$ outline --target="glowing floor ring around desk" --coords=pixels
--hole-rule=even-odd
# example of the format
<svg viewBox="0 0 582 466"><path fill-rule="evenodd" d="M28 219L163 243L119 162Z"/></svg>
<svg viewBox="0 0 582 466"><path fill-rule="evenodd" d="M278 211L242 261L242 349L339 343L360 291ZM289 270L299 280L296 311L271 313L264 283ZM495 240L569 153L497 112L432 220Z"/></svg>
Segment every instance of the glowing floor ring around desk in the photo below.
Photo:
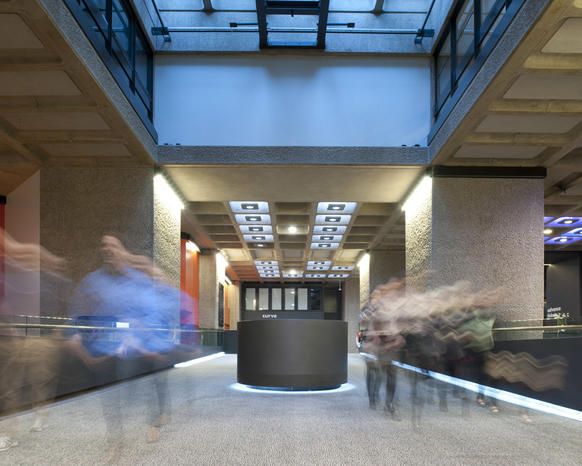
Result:
<svg viewBox="0 0 582 466"><path fill-rule="evenodd" d="M275 387L279 388L313 390L338 387L347 382L347 322L303 319L279 319L268 320L243 321L238 323L237 381L242 384L258 387Z"/></svg>

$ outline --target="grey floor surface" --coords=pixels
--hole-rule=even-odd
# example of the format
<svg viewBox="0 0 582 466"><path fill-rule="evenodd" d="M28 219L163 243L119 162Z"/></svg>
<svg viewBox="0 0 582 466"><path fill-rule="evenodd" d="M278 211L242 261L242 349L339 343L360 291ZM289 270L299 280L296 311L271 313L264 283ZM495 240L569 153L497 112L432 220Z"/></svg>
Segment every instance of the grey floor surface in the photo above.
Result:
<svg viewBox="0 0 582 466"><path fill-rule="evenodd" d="M463 411L460 399L451 393L448 397L449 412L440 412L437 404L424 403L420 428L412 426L408 376L400 369L397 391L401 422L394 421L380 409L372 410L368 407L364 377L365 365L358 355L349 356L349 382L354 388L343 392L304 394L251 393L234 390L232 386L236 381L236 356L229 355L194 366L167 371L172 409L171 422L160 430L159 441L146 443L148 412L155 392L153 375L53 404L45 428L40 432L28 432L33 420L32 412L0 420L0 430L15 427L19 446L0 453L0 465L90 465L111 463L145 465L155 464L238 465L406 465L419 464L490 465L567 465L582 464L582 423L529 410L530 424L523 419L521 408L501 403L499 413L495 414L471 401L469 412ZM108 441L103 407L121 417L124 435ZM422 396L427 398L434 389L423 383ZM121 446L110 459L112 444ZM122 404L116 404L121 394Z"/></svg>

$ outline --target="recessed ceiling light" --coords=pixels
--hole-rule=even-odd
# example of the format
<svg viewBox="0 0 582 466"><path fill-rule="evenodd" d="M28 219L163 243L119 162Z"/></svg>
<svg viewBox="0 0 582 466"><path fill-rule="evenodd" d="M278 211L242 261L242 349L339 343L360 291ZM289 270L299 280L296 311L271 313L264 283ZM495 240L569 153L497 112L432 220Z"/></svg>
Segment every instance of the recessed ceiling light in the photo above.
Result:
<svg viewBox="0 0 582 466"><path fill-rule="evenodd" d="M263 235L253 235L252 238L254 240L265 240L266 237Z"/></svg>
<svg viewBox="0 0 582 466"><path fill-rule="evenodd" d="M260 243L257 243L256 246L259 247L264 247L264 244Z"/></svg>
<svg viewBox="0 0 582 466"><path fill-rule="evenodd" d="M330 241L334 239L334 236L320 236L320 240L325 241Z"/></svg>
<svg viewBox="0 0 582 466"><path fill-rule="evenodd" d="M291 234L295 234L297 231L297 227L295 226L289 226L288 231Z"/></svg>
<svg viewBox="0 0 582 466"><path fill-rule="evenodd" d="M546 234L550 234L554 231L551 229L544 229L543 233Z"/></svg>
<svg viewBox="0 0 582 466"><path fill-rule="evenodd" d="M333 232L337 231L337 227L323 227L323 231L328 232Z"/></svg>
<svg viewBox="0 0 582 466"><path fill-rule="evenodd" d="M329 204L328 207L328 209L333 210L340 211L345 209L345 205L343 204Z"/></svg>
<svg viewBox="0 0 582 466"><path fill-rule="evenodd" d="M566 219L568 220L564 220L562 223L566 224L570 224L574 223L574 220L570 219Z"/></svg>
<svg viewBox="0 0 582 466"><path fill-rule="evenodd" d="M340 221L341 219L341 217L337 216L326 216L325 219L326 222L332 222L336 223Z"/></svg>
<svg viewBox="0 0 582 466"><path fill-rule="evenodd" d="M295 269L291 269L289 272L289 274L293 274L294 275L296 274L296 270Z"/></svg>
<svg viewBox="0 0 582 466"><path fill-rule="evenodd" d="M249 227L249 231L256 232L261 232L263 231L263 227L259 226L251 226L253 227Z"/></svg>
<svg viewBox="0 0 582 466"><path fill-rule="evenodd" d="M563 243L568 241L568 239L566 238L560 238L558 241Z"/></svg>
<svg viewBox="0 0 582 466"><path fill-rule="evenodd" d="M260 221L261 219L261 217L259 216L245 216L245 219L248 221Z"/></svg>
<svg viewBox="0 0 582 466"><path fill-rule="evenodd" d="M329 243L321 243L317 245L319 246L317 247L322 248L331 248L331 244Z"/></svg>
<svg viewBox="0 0 582 466"><path fill-rule="evenodd" d="M258 204L254 203L242 203L241 205L242 209L247 210L258 210L259 208Z"/></svg>

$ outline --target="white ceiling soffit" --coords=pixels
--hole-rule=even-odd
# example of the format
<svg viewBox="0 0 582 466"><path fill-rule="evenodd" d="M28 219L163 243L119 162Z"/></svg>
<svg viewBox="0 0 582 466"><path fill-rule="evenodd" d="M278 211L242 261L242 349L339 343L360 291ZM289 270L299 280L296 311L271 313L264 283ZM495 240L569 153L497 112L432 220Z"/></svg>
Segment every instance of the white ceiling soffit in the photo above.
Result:
<svg viewBox="0 0 582 466"><path fill-rule="evenodd" d="M582 18L569 18L564 23L549 41L545 45L542 50L543 53L582 53L582 35L580 32L582 29Z"/></svg>
<svg viewBox="0 0 582 466"><path fill-rule="evenodd" d="M525 74L519 76L509 90L505 93L504 98L509 99L533 99L574 100L582 100L582 78L578 75L529 74Z"/></svg>
<svg viewBox="0 0 582 466"><path fill-rule="evenodd" d="M544 115L489 115L476 127L476 132L497 133L552 133L563 134L568 132L582 121L582 117Z"/></svg>
<svg viewBox="0 0 582 466"><path fill-rule="evenodd" d="M454 155L455 158L473 158L500 159L504 158L513 159L533 159L546 149L546 147L534 146L520 146L490 145L462 145Z"/></svg>
<svg viewBox="0 0 582 466"><path fill-rule="evenodd" d="M33 73L26 71L0 71L0 96L27 96L32 95L37 96L54 95L63 96L80 95L81 93L79 89L64 71L36 71Z"/></svg>
<svg viewBox="0 0 582 466"><path fill-rule="evenodd" d="M349 199L355 202L400 202L424 167L390 167L332 166L274 166L227 166L167 167L168 172L188 201L230 201L234 199L267 199L271 202L311 202L315 199Z"/></svg>
<svg viewBox="0 0 582 466"><path fill-rule="evenodd" d="M19 15L15 14L0 14L0 49L40 49L45 47L35 34L25 23Z"/></svg>

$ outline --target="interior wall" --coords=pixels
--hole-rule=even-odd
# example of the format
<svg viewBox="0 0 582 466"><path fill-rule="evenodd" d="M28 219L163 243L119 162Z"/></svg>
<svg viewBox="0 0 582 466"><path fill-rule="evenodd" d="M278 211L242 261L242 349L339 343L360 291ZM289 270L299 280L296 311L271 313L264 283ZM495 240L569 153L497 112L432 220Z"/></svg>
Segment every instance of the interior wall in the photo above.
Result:
<svg viewBox="0 0 582 466"><path fill-rule="evenodd" d="M161 144L237 146L378 146L425 145L430 123L430 62L429 58L407 57L277 56L262 55L253 56L172 55L165 54L156 56L154 97L156 110L155 124Z"/></svg>
<svg viewBox="0 0 582 466"><path fill-rule="evenodd" d="M40 245L40 172L37 172L8 195L5 208L5 230L13 239L21 243ZM9 314L15 314L36 316L40 315L40 277L39 266L34 270L26 270L21 268L6 266L5 296Z"/></svg>

